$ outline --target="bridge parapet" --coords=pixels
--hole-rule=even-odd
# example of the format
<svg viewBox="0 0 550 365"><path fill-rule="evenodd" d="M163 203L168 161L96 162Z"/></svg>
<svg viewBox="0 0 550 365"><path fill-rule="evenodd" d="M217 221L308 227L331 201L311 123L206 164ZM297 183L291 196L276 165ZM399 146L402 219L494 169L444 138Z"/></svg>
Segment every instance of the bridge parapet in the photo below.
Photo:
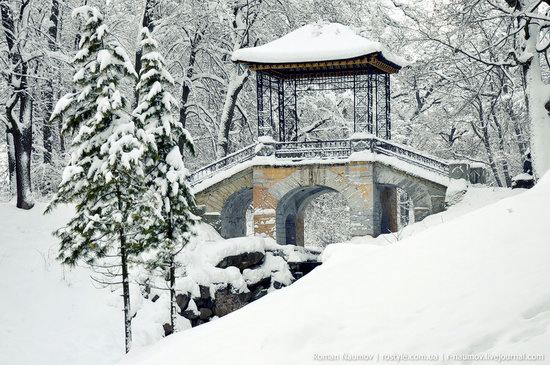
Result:
<svg viewBox="0 0 550 365"><path fill-rule="evenodd" d="M279 159L289 159L293 161L299 161L321 159L348 159L353 153L367 151L393 157L403 161L447 177L449 173L449 163L442 159L401 144L379 138L372 135L366 135L347 139L320 141L284 142L277 142L271 139L263 139L259 141L199 169L192 173L189 177L190 184L195 185L221 171L226 170L238 164L251 160L256 156L267 157L273 157Z"/></svg>
<svg viewBox="0 0 550 365"><path fill-rule="evenodd" d="M207 178L208 178L221 171L225 170L243 162L246 162L256 156L256 148L258 144L254 143L242 149L228 155L205 166L191 173L188 178L191 185L195 185Z"/></svg>

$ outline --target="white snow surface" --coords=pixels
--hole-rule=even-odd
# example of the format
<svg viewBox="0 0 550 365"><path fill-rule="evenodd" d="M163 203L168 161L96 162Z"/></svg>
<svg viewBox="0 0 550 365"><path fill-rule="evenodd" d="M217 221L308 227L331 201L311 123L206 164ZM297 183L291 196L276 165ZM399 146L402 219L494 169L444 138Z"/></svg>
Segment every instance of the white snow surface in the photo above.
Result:
<svg viewBox="0 0 550 365"><path fill-rule="evenodd" d="M132 286L132 310L138 312L133 321L134 348L124 364L160 364L158 349L166 352L167 364L178 363L174 355L179 351L188 352L196 364L214 364L216 355L206 350L213 346L227 354L227 360L217 363L276 363L284 353L292 356L281 363L311 362L310 351L331 340L340 352L348 349L340 344L349 338L353 347L365 339L364 349L382 350L375 338L379 335L381 345L390 337L403 334L404 338L387 346L399 351L410 338L420 338L407 348L422 349L432 340L436 349L441 347L443 339L429 332L429 325L444 338L456 338L455 346L465 348L471 343L490 344L492 339L497 349L504 351L509 339L517 339L518 351L547 345L550 295L548 285L540 279L549 277L548 268L542 266L541 259L548 263L548 227L544 207L550 196L550 188L547 184L531 191L470 187L463 200L447 211L405 228L399 235L385 235L375 239L357 238L346 244L330 245L323 255L326 264L280 293L275 292L242 310L221 319L164 340L148 349L139 350L158 341L163 337L162 324L168 320L166 294L154 303L136 294L137 287ZM64 269L55 259L58 242L50 233L65 223L72 213L72 208L60 207L50 215L42 216L44 205L39 203L30 212L16 209L13 202L0 205L0 364L37 365L112 365L123 355L123 320L120 293L93 287L88 268ZM200 225L196 241L205 243L204 250L208 251L221 238L210 226ZM262 239L265 249L287 249L275 244L273 240ZM262 269L255 272L246 272L244 279L252 281L257 280ZM490 207L479 208L511 195L518 195ZM478 335L465 340L465 331L478 330ZM245 349L250 358L236 357L239 349ZM437 290L430 293L433 303L421 297L432 289ZM188 328L188 323L181 317L179 329ZM419 308L419 318L415 319L411 308ZM270 356L282 348L286 350L269 360ZM190 343L201 344L199 348L187 348ZM261 345L266 347L266 356L262 359ZM451 328L460 320L465 327ZM207 260L217 260L214 256L204 255ZM449 302L454 294L457 303ZM296 251L289 250L288 255L296 255ZM256 246L251 240L244 245ZM404 318L402 328L397 323Z"/></svg>
<svg viewBox="0 0 550 365"><path fill-rule="evenodd" d="M107 290L96 289L91 282L88 269L78 267L73 270L65 269L55 260L58 244L51 232L65 222L72 215L72 209L60 207L54 215L42 216L44 205L39 203L30 211L17 210L13 204L3 203L0 207L0 293L0 364L37 365L47 364L66 365L70 364L87 365L97 365L110 364L118 358L123 351L124 330L121 299Z"/></svg>
<svg viewBox="0 0 550 365"><path fill-rule="evenodd" d="M338 23L319 22L303 26L280 38L261 46L239 49L234 52L232 56L233 61L264 63L277 63L310 62L336 60L343 60L362 56L374 53L381 52L384 58L393 63L400 66L406 66L408 62L392 53L382 44L362 37L349 27Z"/></svg>
<svg viewBox="0 0 550 365"><path fill-rule="evenodd" d="M317 364L316 356L371 355L381 357L387 354L450 356L458 355L487 354L491 356L518 355L546 355L546 360L532 363L548 363L550 356L550 264L550 226L547 209L550 198L550 176L546 176L535 188L432 227L395 243L383 246L357 245L352 249L345 245L333 252L323 265L289 287L275 292L217 321L171 336L148 348L136 351L125 357L121 365L178 364L182 362L197 364L274 364ZM402 361L401 363L430 363L425 361ZM506 361L510 364L526 363L518 361ZM329 363L349 363L343 360ZM483 361L467 363L492 363Z"/></svg>
<svg viewBox="0 0 550 365"><path fill-rule="evenodd" d="M109 288L96 288L90 277L92 273L88 267L78 266L73 269L62 266L56 259L59 242L51 233L65 224L74 212L69 206L59 206L52 214L42 215L45 205L39 202L30 212L15 208L15 203L0 203L0 365L112 365L124 354L124 337L122 303L119 290L114 292ZM265 250L279 250L288 260L297 255L309 256L289 246L278 246L274 240L260 237L248 237L225 240L209 225L201 223L196 226L196 234L179 258L186 264L187 276L179 279L177 289L199 294L199 284L215 287L218 283L229 283L239 291L247 291L245 279L258 280L270 274L280 283L290 284L291 275L282 258L273 256ZM143 273L132 268L131 277L131 309L136 315L132 321L134 349L157 342L164 336L162 325L169 322L169 296L166 290L151 289L150 299L157 294L160 298L154 302L144 298L134 280L141 281ZM214 267L223 257L253 251L266 252L269 257L267 262L255 270L249 270L243 276L236 267L221 269ZM189 320L178 316L178 331L190 328ZM161 288L167 284L160 280L157 286Z"/></svg>

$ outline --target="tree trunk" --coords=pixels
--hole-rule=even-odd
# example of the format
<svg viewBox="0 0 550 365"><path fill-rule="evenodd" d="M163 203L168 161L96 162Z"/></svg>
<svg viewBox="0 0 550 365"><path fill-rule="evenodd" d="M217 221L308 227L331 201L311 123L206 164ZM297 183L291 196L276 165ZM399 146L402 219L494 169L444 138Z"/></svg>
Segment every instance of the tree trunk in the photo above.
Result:
<svg viewBox="0 0 550 365"><path fill-rule="evenodd" d="M482 142L486 151L490 167L493 173L497 186L502 187L503 185L500 178L497 166L495 161L494 154L491 147L490 142L488 131L488 127L486 122L483 122L482 131L483 135Z"/></svg>
<svg viewBox="0 0 550 365"><path fill-rule="evenodd" d="M54 89L55 85L52 79L51 81L47 83L45 91L45 112L42 129L44 154L43 157L43 162L49 164L52 162L53 145L53 134L52 132L53 128L49 119L53 111L54 103ZM50 16L50 25L48 29L48 43L49 49L53 52L57 50L57 37L58 31L59 9L59 0L52 0Z"/></svg>
<svg viewBox="0 0 550 365"><path fill-rule="evenodd" d="M173 254L171 254L170 257L169 280L170 290L170 317L172 329L174 333L176 330L177 319L176 300L176 292L175 288L176 282L176 273L175 258Z"/></svg>
<svg viewBox="0 0 550 365"><path fill-rule="evenodd" d="M190 50L189 61L186 74L182 77L182 92L180 101L179 120L180 123L185 130L186 126L186 121L188 112L188 108L187 104L191 93L191 87L192 79L194 75L194 67L196 62L197 48L202 38L202 34L196 32L195 36L190 45ZM178 144L179 146L180 152L183 156L185 148L183 141L184 140L180 140Z"/></svg>
<svg viewBox="0 0 550 365"><path fill-rule="evenodd" d="M505 179L506 187L512 187L512 179L510 173L509 165L507 160L505 156L506 150L505 152L505 148L504 133L502 127L495 114L493 109L492 114L492 118L497 130L497 134L499 142L498 146L499 146L501 168Z"/></svg>
<svg viewBox="0 0 550 365"><path fill-rule="evenodd" d="M234 66L234 71L232 72L232 76L229 83L222 113L217 141L217 149L216 154L218 158L222 158L228 154L229 146L229 133L230 131L235 109L239 94L248 78L250 72L247 70L242 74L238 75L238 68Z"/></svg>
<svg viewBox="0 0 550 365"><path fill-rule="evenodd" d="M31 175L30 171L32 147L32 99L28 93L27 79L28 75L28 63L21 55L21 51L16 44L17 36L17 30L15 24L16 19L21 23L27 23L29 19L29 2L20 2L20 14L15 18L12 7L3 0L0 5L1 22L5 37L8 52L8 57L11 63L12 70L9 76L9 86L11 94L8 99L9 101L6 106L6 117L9 123L13 142L15 162L15 171L17 195L17 207L23 209L31 209L34 205L32 197Z"/></svg>
<svg viewBox="0 0 550 365"><path fill-rule="evenodd" d="M494 154L491 147L489 134L488 127L488 122L485 117L483 105L483 102L479 96L476 97L478 115L480 124L481 132L480 132L472 121L471 125L474 132L482 142L486 152L490 167L493 173L497 186L502 187L502 183L499 175L497 166L495 161Z"/></svg>
<svg viewBox="0 0 550 365"><path fill-rule="evenodd" d="M505 104L505 109L511 121L513 128L516 141L518 148L519 153L521 158L524 158L527 152L528 147L528 143L525 139L525 133L523 127L520 122L521 116L515 111L513 103L510 99Z"/></svg>
<svg viewBox="0 0 550 365"><path fill-rule="evenodd" d="M20 120L25 121L19 129L14 129L12 133L13 138L15 161L16 188L17 194L17 200L16 207L23 209L31 209L34 205L32 194L30 166L31 162L32 142L32 104L26 95L22 95L20 101Z"/></svg>
<svg viewBox="0 0 550 365"><path fill-rule="evenodd" d="M169 280L170 302L170 324L172 329L172 333L176 331L177 318L176 299L176 266L175 255L172 250L169 254L169 269L168 276L169 274L168 282ZM172 246L174 237L173 236L172 218L172 214L173 213L169 212L167 222L168 222L167 233L167 237Z"/></svg>
<svg viewBox="0 0 550 365"><path fill-rule="evenodd" d="M142 28L147 27L150 32L153 32L154 26L152 17L152 13L154 8L157 4L157 0L145 0L144 10L142 18ZM142 49L138 44L135 55L135 72L139 75L141 69L142 63L141 59L142 55ZM135 87L134 89L134 107L137 107L139 100L139 93Z"/></svg>
<svg viewBox="0 0 550 365"><path fill-rule="evenodd" d="M11 197L15 190L14 188L16 179L15 174L15 150L13 134L9 129L6 132L8 151L8 173L10 187L9 189Z"/></svg>
<svg viewBox="0 0 550 365"><path fill-rule="evenodd" d="M124 308L124 316L125 338L125 350L127 354L131 350L132 336L131 323L132 319L131 315L130 298L129 278L128 269L127 255L126 238L122 229L119 232L122 275L123 302Z"/></svg>
<svg viewBox="0 0 550 365"><path fill-rule="evenodd" d="M543 83L543 77L540 62L540 56L536 48L538 42L540 27L536 22L531 22L526 29L525 36L525 51L532 56L524 66L525 78L528 104L531 126L531 151L535 173L538 177L542 177L550 168L550 148L548 144L550 140L550 100L548 96L549 90L549 86Z"/></svg>
<svg viewBox="0 0 550 365"><path fill-rule="evenodd" d="M120 247L121 270L123 295L124 328L125 332L125 352L127 353L131 350L132 336L132 330L131 325L132 319L131 315L130 292L129 283L127 242L124 230L121 226L118 230ZM119 212L123 212L124 209L121 197L121 190L119 185L117 184L116 188L117 206Z"/></svg>

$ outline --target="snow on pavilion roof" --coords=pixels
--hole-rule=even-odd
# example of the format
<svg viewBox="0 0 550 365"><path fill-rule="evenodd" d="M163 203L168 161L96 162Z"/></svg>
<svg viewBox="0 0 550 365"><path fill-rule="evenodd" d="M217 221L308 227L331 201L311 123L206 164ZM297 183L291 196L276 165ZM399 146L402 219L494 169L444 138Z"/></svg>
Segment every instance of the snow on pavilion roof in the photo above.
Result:
<svg viewBox="0 0 550 365"><path fill-rule="evenodd" d="M320 62L356 59L364 56L376 54L383 56L381 62L390 63L396 71L401 67L406 66L408 62L392 53L381 43L369 40L356 34L351 28L338 23L312 23L304 26L280 38L261 46L241 49L235 51L232 56L232 61L256 64L280 64Z"/></svg>

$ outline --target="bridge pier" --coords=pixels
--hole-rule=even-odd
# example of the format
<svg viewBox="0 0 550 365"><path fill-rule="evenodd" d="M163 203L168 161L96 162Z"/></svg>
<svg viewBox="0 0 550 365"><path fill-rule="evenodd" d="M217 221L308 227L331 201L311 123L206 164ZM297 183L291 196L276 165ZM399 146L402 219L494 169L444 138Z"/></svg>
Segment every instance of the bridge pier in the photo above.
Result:
<svg viewBox="0 0 550 365"><path fill-rule="evenodd" d="M273 237L280 243L284 244L288 243L300 245L304 245L304 212L309 203L322 194L329 193L340 193L346 200L350 209L350 227L352 236L358 236L374 234L373 213L373 204L372 163L361 162L349 164L320 164L297 166L255 166L253 174L253 197L255 234Z"/></svg>

